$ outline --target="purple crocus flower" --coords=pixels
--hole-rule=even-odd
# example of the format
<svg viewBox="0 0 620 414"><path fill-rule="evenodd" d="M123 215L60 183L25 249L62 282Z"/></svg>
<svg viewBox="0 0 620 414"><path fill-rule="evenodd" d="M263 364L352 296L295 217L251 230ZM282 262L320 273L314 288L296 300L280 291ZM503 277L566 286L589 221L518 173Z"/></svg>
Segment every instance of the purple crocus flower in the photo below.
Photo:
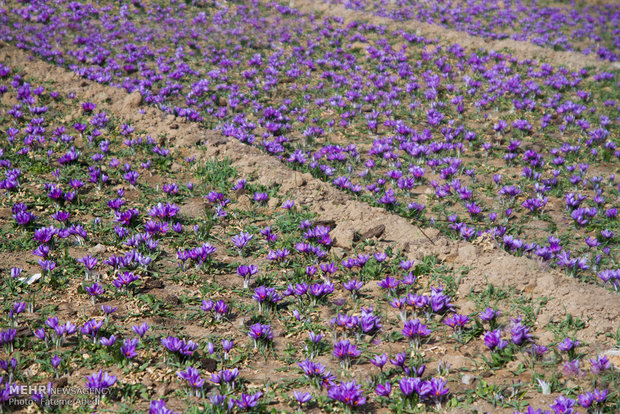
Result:
<svg viewBox="0 0 620 414"><path fill-rule="evenodd" d="M610 361L608 357L604 355L600 355L595 358L589 360L592 365L591 370L594 375L598 375L601 371L605 371L611 369L612 366Z"/></svg>
<svg viewBox="0 0 620 414"><path fill-rule="evenodd" d="M444 396L449 393L449 389L450 388L446 387L447 383L446 379L433 377L425 383L430 387L428 394L427 392L427 397L432 399L438 404Z"/></svg>
<svg viewBox="0 0 620 414"><path fill-rule="evenodd" d="M557 347L560 351L565 352L568 354L569 359L574 359L575 355L576 349L580 344L580 341L576 340L573 340L569 338L565 338L562 342L558 343Z"/></svg>
<svg viewBox="0 0 620 414"><path fill-rule="evenodd" d="M351 407L357 407L365 404L366 400L360 386L354 381L349 382L343 382L338 385L333 385L328 391L328 397L332 399L343 403Z"/></svg>
<svg viewBox="0 0 620 414"><path fill-rule="evenodd" d="M508 345L507 341L501 339L501 331L498 329L491 331L487 331L484 336L484 343L491 351L504 349Z"/></svg>
<svg viewBox="0 0 620 414"><path fill-rule="evenodd" d="M351 359L357 358L361 355L361 351L355 345L351 344L349 340L338 341L334 346L333 355L340 361L344 368L349 368Z"/></svg>
<svg viewBox="0 0 620 414"><path fill-rule="evenodd" d="M95 297L96 297L104 293L105 291L102 286L98 283L94 283L93 285L88 286L84 288L87 293L91 296L92 302L94 305L95 301Z"/></svg>
<svg viewBox="0 0 620 414"><path fill-rule="evenodd" d="M112 387L117 381L117 377L110 374L101 370L89 376L86 376L86 388L101 392L105 389Z"/></svg>
<svg viewBox="0 0 620 414"><path fill-rule="evenodd" d="M466 324L469 323L470 319L467 315L455 314L454 315L447 317L443 321L443 323L451 327L454 331L454 335L458 341L460 340L462 332Z"/></svg>
<svg viewBox="0 0 620 414"><path fill-rule="evenodd" d="M122 355L129 359L131 359L138 355L135 351L138 344L138 339L134 338L128 338L123 341L123 344L120 349Z"/></svg>
<svg viewBox="0 0 620 414"><path fill-rule="evenodd" d="M256 407L258 404L258 400L263 396L262 392L257 392L256 394L250 395L242 393L239 399L233 399L234 402L240 409L245 410Z"/></svg>
<svg viewBox="0 0 620 414"><path fill-rule="evenodd" d="M252 298L259 304L259 310L263 310L263 304L267 308L272 308L283 298L274 288L262 286L260 286L255 289L255 292Z"/></svg>
<svg viewBox="0 0 620 414"><path fill-rule="evenodd" d="M576 401L572 399L563 396L560 396L549 406L553 409L555 414L572 414L574 405Z"/></svg>
<svg viewBox="0 0 620 414"><path fill-rule="evenodd" d="M267 193L259 192L255 192L253 199L258 203L266 203L269 199L269 197Z"/></svg>
<svg viewBox="0 0 620 414"><path fill-rule="evenodd" d="M403 336L409 339L411 344L412 348L417 349L419 346L421 339L426 337L430 335L431 331L428 327L420 322L418 318L414 320L410 320L405 322L402 331Z"/></svg>
<svg viewBox="0 0 620 414"><path fill-rule="evenodd" d="M51 364L54 369L57 370L62 360L58 355L54 355L51 359Z"/></svg>
<svg viewBox="0 0 620 414"><path fill-rule="evenodd" d="M540 359L548 352L548 347L544 346L545 345L532 344L527 351L529 353L535 358Z"/></svg>
<svg viewBox="0 0 620 414"><path fill-rule="evenodd" d="M84 324L80 329L82 333L93 338L93 343L96 343L98 331L100 330L103 325L103 321L97 321L93 319L92 319L88 321L84 323Z"/></svg>
<svg viewBox="0 0 620 414"><path fill-rule="evenodd" d="M387 382L384 384L379 383L375 389L375 391L378 396L385 397L389 397L392 390L392 386L390 382Z"/></svg>
<svg viewBox="0 0 620 414"><path fill-rule="evenodd" d="M249 284L251 277L258 273L259 270L257 266L251 264L249 265L242 265L238 267L237 271L238 275L244 278L244 287L246 290L249 286Z"/></svg>
<svg viewBox="0 0 620 414"><path fill-rule="evenodd" d="M355 279L353 279L343 283L343 288L351 293L354 299L355 298L357 297L357 293L362 286L363 286L363 282L360 281Z"/></svg>
<svg viewBox="0 0 620 414"><path fill-rule="evenodd" d="M387 363L388 357L386 353L384 353L380 355L376 354L372 359L371 357L370 361L373 365L377 366L381 371L386 363Z"/></svg>
<svg viewBox="0 0 620 414"><path fill-rule="evenodd" d="M532 340L531 334L529 333L530 329L528 326L523 325L520 318L512 318L510 327L511 331L512 341L515 345L521 345L526 342L528 342Z"/></svg>
<svg viewBox="0 0 620 414"><path fill-rule="evenodd" d="M403 395L406 399L410 399L419 393L420 387L422 382L420 378L416 377L403 377L399 382L399 387Z"/></svg>
<svg viewBox="0 0 620 414"><path fill-rule="evenodd" d="M313 380L317 388L327 388L334 384L335 377L330 371L326 370L325 366L320 363L307 359L297 364L302 370L305 375L312 380Z"/></svg>
<svg viewBox="0 0 620 414"><path fill-rule="evenodd" d="M102 311L106 316L106 318L117 310L117 307L115 307L108 305L102 305Z"/></svg>
<svg viewBox="0 0 620 414"><path fill-rule="evenodd" d="M386 289L391 293L389 294L394 294L396 290L396 289L400 283L400 281L390 276L387 276L387 277L378 282L377 281L378 286L384 289Z"/></svg>
<svg viewBox="0 0 620 414"><path fill-rule="evenodd" d="M282 204L281 208L286 210L290 210L294 207L295 203L293 200L287 200Z"/></svg>
<svg viewBox="0 0 620 414"><path fill-rule="evenodd" d="M231 240L235 246L239 249L240 253L240 254L247 245L253 238L253 235L252 235L248 233L242 232L232 237Z"/></svg>
<svg viewBox="0 0 620 414"><path fill-rule="evenodd" d="M45 328L40 328L35 330L34 329L33 334L34 336L41 340L46 340Z"/></svg>
<svg viewBox="0 0 620 414"><path fill-rule="evenodd" d="M103 346L108 347L109 347L115 344L117 339L118 338L114 335L112 335L108 338L104 337L101 337L99 341Z"/></svg>
<svg viewBox="0 0 620 414"><path fill-rule="evenodd" d="M299 405L299 409L301 410L302 405L312 400L312 396L309 392L294 391L293 394L294 397L297 401Z"/></svg>
<svg viewBox="0 0 620 414"><path fill-rule="evenodd" d="M483 321L487 321L490 323L491 329L494 329L496 322L497 317L501 314L501 310L495 310L491 308L486 308L484 311L479 314L479 318Z"/></svg>
<svg viewBox="0 0 620 414"><path fill-rule="evenodd" d="M97 264L97 258L89 255L88 255L76 260L80 263L83 264L85 268L89 271L91 271Z"/></svg>
<svg viewBox="0 0 620 414"><path fill-rule="evenodd" d="M270 343L273 338L273 333L270 325L257 323L251 326L248 333L248 336L253 339L255 348L262 347Z"/></svg>
<svg viewBox="0 0 620 414"><path fill-rule="evenodd" d="M223 340L222 343L223 348L224 352L224 359L228 360L228 355L229 353L232 349L234 345L234 341L232 340Z"/></svg>
<svg viewBox="0 0 620 414"><path fill-rule="evenodd" d="M198 369L189 366L185 371L181 371L177 373L178 377L185 380L191 388L195 390L197 396L199 391L205 384L205 380L200 377L200 373Z"/></svg>
<svg viewBox="0 0 620 414"><path fill-rule="evenodd" d="M181 349L182 345L182 341L178 338L170 336L169 337L163 338L161 340L162 345L169 351L174 353L179 351Z"/></svg>
<svg viewBox="0 0 620 414"><path fill-rule="evenodd" d="M146 322L144 322L140 325L132 325L132 330L141 338L144 336L150 327L149 326Z"/></svg>
<svg viewBox="0 0 620 414"><path fill-rule="evenodd" d="M166 402L163 400L158 400L154 401L150 402L149 410L149 414L179 414L171 410L166 407Z"/></svg>
<svg viewBox="0 0 620 414"><path fill-rule="evenodd" d="M402 368L404 368L406 362L407 356L406 350L402 352L397 354L396 354L393 359L390 359L390 363L395 366Z"/></svg>

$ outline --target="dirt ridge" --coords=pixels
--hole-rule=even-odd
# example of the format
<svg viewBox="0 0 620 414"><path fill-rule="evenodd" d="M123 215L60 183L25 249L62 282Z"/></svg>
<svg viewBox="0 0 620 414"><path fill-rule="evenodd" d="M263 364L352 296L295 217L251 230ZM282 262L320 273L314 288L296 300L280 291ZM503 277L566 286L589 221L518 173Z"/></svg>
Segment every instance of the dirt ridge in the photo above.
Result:
<svg viewBox="0 0 620 414"><path fill-rule="evenodd" d="M536 45L527 41L517 41L512 39L494 40L471 35L465 32L423 22L415 21L397 21L389 18L377 16L365 12L348 9L341 5L328 4L321 1L305 0L293 0L291 6L304 13L310 14L314 12L319 12L343 18L346 24L355 21L366 21L381 25L387 25L392 29L401 29L412 32L430 39L438 38L441 44L447 45L457 43L463 47L469 52L474 52L482 48L488 50L498 51L506 48L510 49L513 56L521 60L534 59L557 66L564 66L572 70L576 70L586 67L595 67L599 69L607 68L620 69L620 62L613 63L600 60L595 57L578 52L570 51L557 51Z"/></svg>

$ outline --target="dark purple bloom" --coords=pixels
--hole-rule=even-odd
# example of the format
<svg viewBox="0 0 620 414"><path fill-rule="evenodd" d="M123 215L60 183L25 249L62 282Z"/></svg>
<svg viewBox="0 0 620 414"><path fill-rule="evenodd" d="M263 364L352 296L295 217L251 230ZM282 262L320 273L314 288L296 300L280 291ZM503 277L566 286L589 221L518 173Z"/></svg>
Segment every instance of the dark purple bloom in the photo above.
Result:
<svg viewBox="0 0 620 414"><path fill-rule="evenodd" d="M149 410L149 414L176 414L178 413L174 412L166 407L166 402L163 400L158 400L156 401L151 401L150 403Z"/></svg>
<svg viewBox="0 0 620 414"><path fill-rule="evenodd" d="M387 382L384 384L379 383L376 388L375 391L378 396L385 397L389 397L390 393L391 393L392 387L390 382Z"/></svg>
<svg viewBox="0 0 620 414"><path fill-rule="evenodd" d="M332 399L343 403L351 407L357 407L365 404L366 400L361 389L361 385L357 385L355 381L349 382L343 382L338 385L333 385L328 391L328 397Z"/></svg>
<svg viewBox="0 0 620 414"><path fill-rule="evenodd" d="M308 402L312 400L312 396L309 392L294 391L293 393L294 397L297 401L299 404L300 409L303 404Z"/></svg>
<svg viewBox="0 0 620 414"><path fill-rule="evenodd" d="M149 328L149 325L145 322L144 322L140 325L132 325L132 330L141 338L145 335Z"/></svg>
<svg viewBox="0 0 620 414"><path fill-rule="evenodd" d="M399 387L404 397L408 399L414 397L419 393L420 387L422 382L420 378L416 377L403 377L399 382Z"/></svg>
<svg viewBox="0 0 620 414"><path fill-rule="evenodd" d="M558 343L557 348L561 351L565 352L569 352L574 351L574 349L580 345L580 341L576 340L573 340L569 338L565 338L562 342Z"/></svg>
<svg viewBox="0 0 620 414"><path fill-rule="evenodd" d="M258 202L259 203L266 203L269 199L269 197L267 193L259 192L255 192L254 196L253 197L254 201Z"/></svg>
<svg viewBox="0 0 620 414"><path fill-rule="evenodd" d="M129 359L131 359L138 355L135 351L138 344L138 339L134 338L128 338L123 341L123 344L120 349L122 355Z"/></svg>
<svg viewBox="0 0 620 414"><path fill-rule="evenodd" d="M492 351L497 350L495 349L501 350L505 348L508 344L508 342L501 339L501 333L499 329L492 331L487 331L484 336L484 342L487 347Z"/></svg>
<svg viewBox="0 0 620 414"><path fill-rule="evenodd" d="M342 363L345 368L349 368L351 359L357 358L361 355L361 351L356 346L352 344L347 340L342 341L338 342L334 345L333 355Z"/></svg>
<svg viewBox="0 0 620 414"><path fill-rule="evenodd" d="M554 411L555 414L573 414L573 408L575 404L575 400L563 396L559 396L550 406Z"/></svg>
<svg viewBox="0 0 620 414"><path fill-rule="evenodd" d="M595 357L597 358L590 359L590 363L592 364L591 370L593 374L598 375L601 371L605 371L611 369L612 365L608 357L604 355L600 356Z"/></svg>
<svg viewBox="0 0 620 414"><path fill-rule="evenodd" d="M259 398L263 395L262 392L257 392L256 394L250 395L242 393L240 399L233 400L236 405L242 410L246 410L257 406Z"/></svg>
<svg viewBox="0 0 620 414"><path fill-rule="evenodd" d="M191 388L198 389L202 388L205 384L205 380L200 377L200 373L198 369L189 366L185 371L181 371L177 373L177 376L182 379L186 380L188 384Z"/></svg>
<svg viewBox="0 0 620 414"><path fill-rule="evenodd" d="M376 355L372 358L370 360L371 363L376 366L382 370L383 366L387 363L388 357L386 353L384 353L380 355Z"/></svg>
<svg viewBox="0 0 620 414"><path fill-rule="evenodd" d="M307 359L297 364L302 370L305 375L312 380L315 381L315 385L320 388L328 388L334 383L335 377L330 371L326 370L325 366L320 363Z"/></svg>
<svg viewBox="0 0 620 414"><path fill-rule="evenodd" d="M253 339L255 348L262 346L269 343L273 338L273 333L270 325L257 323L251 326L248 333L248 336Z"/></svg>
<svg viewBox="0 0 620 414"><path fill-rule="evenodd" d="M86 387L97 391L101 391L108 388L113 386L117 382L117 377L110 375L106 372L100 371L89 376L86 376Z"/></svg>
<svg viewBox="0 0 620 414"><path fill-rule="evenodd" d="M445 395L449 393L449 388L445 386L447 383L446 379L433 377L426 383L430 385L430 392L426 395L437 402L441 400Z"/></svg>
<svg viewBox="0 0 620 414"><path fill-rule="evenodd" d="M403 328L401 332L404 336L410 340L411 345L415 350L419 346L420 340L430 335L431 331L427 326L423 324L417 319L414 320L406 321Z"/></svg>

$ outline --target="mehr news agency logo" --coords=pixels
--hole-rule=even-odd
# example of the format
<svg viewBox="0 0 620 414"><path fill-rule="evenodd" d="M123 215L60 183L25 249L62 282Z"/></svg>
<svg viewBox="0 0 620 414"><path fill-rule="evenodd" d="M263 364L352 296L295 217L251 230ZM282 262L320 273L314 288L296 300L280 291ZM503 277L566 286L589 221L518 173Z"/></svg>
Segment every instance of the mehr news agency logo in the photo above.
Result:
<svg viewBox="0 0 620 414"><path fill-rule="evenodd" d="M10 384L8 404L14 406L23 406L32 404L47 405L65 405L69 406L76 405L90 405L97 404L102 396L108 394L111 390L107 388L99 388L73 387L54 387L51 383L47 385L26 385Z"/></svg>

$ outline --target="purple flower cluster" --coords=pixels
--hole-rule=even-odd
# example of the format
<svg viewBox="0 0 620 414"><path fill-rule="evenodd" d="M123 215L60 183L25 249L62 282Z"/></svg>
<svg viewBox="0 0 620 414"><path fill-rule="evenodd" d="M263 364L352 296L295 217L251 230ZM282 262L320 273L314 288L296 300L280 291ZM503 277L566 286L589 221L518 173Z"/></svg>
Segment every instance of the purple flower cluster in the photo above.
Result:
<svg viewBox="0 0 620 414"><path fill-rule="evenodd" d="M616 35L610 37L606 34L612 27L620 12L619 8L610 4L600 5L585 5L578 8L574 6L568 8L544 4L512 4L500 6L492 2L481 2L473 3L457 0L449 4L437 3L424 4L410 1L400 1L393 3L387 3L376 0L326 0L327 3L341 4L348 8L359 10L398 21L414 20L442 26L485 38L498 40L509 38L518 41L527 41L536 45L562 50L579 50L585 54L596 54L601 60L618 61L618 55L613 51L620 46L620 38ZM571 44L571 38L577 42Z"/></svg>
<svg viewBox="0 0 620 414"><path fill-rule="evenodd" d="M198 344L191 340L187 341L171 336L169 336L161 339L161 343L171 354L175 354L181 357L188 357L193 355L194 351L198 348Z"/></svg>

